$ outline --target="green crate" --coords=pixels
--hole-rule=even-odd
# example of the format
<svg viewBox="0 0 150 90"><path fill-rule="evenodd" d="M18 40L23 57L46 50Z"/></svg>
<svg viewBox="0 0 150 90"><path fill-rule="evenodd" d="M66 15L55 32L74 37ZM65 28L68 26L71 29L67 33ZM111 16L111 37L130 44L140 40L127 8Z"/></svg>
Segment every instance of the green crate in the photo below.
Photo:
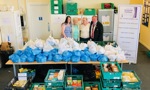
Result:
<svg viewBox="0 0 150 90"><path fill-rule="evenodd" d="M77 10L77 3L66 3L66 11L71 10Z"/></svg>
<svg viewBox="0 0 150 90"><path fill-rule="evenodd" d="M101 9L114 9L114 4L112 3L101 3ZM105 5L106 4L110 4L110 8L106 8Z"/></svg>
<svg viewBox="0 0 150 90"><path fill-rule="evenodd" d="M48 80L49 76L54 74L55 72L59 72L60 70L64 70L65 72L65 69L50 69L47 74L47 75L44 80L46 86L56 87L54 86L58 87L56 86L64 86L64 82L65 74L64 72L63 79L64 80L58 80L56 77L55 80Z"/></svg>
<svg viewBox="0 0 150 90"><path fill-rule="evenodd" d="M129 71L131 70L127 71L122 71L125 72L132 72L136 78L137 78L138 82L122 82L123 88L139 88L141 84L142 83L140 79L134 71Z"/></svg>
<svg viewBox="0 0 150 90"><path fill-rule="evenodd" d="M28 90L33 90L35 86L37 87L38 86L42 86L43 88L41 89L46 90L45 84L43 83L32 83L30 89Z"/></svg>
<svg viewBox="0 0 150 90"><path fill-rule="evenodd" d="M86 87L96 86L97 85L98 86L98 90L101 90L100 86L100 82L84 82L84 90L85 90ZM91 88L91 90L92 90L92 89Z"/></svg>
<svg viewBox="0 0 150 90"><path fill-rule="evenodd" d="M94 8L86 8L84 11L84 15L96 15L96 12Z"/></svg>
<svg viewBox="0 0 150 90"><path fill-rule="evenodd" d="M67 75L65 78L65 90L84 90L83 77L82 75ZM67 86L67 78L70 77L73 79L71 80L81 80L81 87L79 86Z"/></svg>
<svg viewBox="0 0 150 90"><path fill-rule="evenodd" d="M76 9L74 10L67 10L66 14L69 15L77 15L78 14L78 10Z"/></svg>
<svg viewBox="0 0 150 90"><path fill-rule="evenodd" d="M147 51L146 53L149 58L150 56L150 51Z"/></svg>
<svg viewBox="0 0 150 90"><path fill-rule="evenodd" d="M122 70L118 63L119 62L101 62L100 65L101 69L100 67L101 71L102 76L103 74L103 79L122 79ZM103 64L115 64L117 67L119 71L117 72L105 72L103 66Z"/></svg>
<svg viewBox="0 0 150 90"><path fill-rule="evenodd" d="M62 14L62 4L61 6L55 5L53 6L51 6L51 14Z"/></svg>
<svg viewBox="0 0 150 90"><path fill-rule="evenodd" d="M54 5L63 5L63 0L50 0L51 6Z"/></svg>
<svg viewBox="0 0 150 90"><path fill-rule="evenodd" d="M46 87L46 90L64 90L64 88L62 87Z"/></svg>
<svg viewBox="0 0 150 90"><path fill-rule="evenodd" d="M114 88L108 87L103 87L102 82L100 79L100 84L101 90L122 90L122 88L120 87L112 87Z"/></svg>
<svg viewBox="0 0 150 90"><path fill-rule="evenodd" d="M121 87L121 79L103 79L102 77L102 81L101 79L103 87Z"/></svg>
<svg viewBox="0 0 150 90"><path fill-rule="evenodd" d="M141 90L140 86L139 88L122 88L122 90Z"/></svg>

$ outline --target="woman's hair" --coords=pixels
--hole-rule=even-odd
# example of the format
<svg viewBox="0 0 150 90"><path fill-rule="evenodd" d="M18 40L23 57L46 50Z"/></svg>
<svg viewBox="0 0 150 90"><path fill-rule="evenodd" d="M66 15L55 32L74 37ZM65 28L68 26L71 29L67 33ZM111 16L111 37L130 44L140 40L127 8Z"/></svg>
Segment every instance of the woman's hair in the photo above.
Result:
<svg viewBox="0 0 150 90"><path fill-rule="evenodd" d="M73 24L74 24L76 20L78 24L78 19L79 18L75 17L73 19Z"/></svg>
<svg viewBox="0 0 150 90"><path fill-rule="evenodd" d="M68 22L68 18L72 19L71 18L70 16L67 16L64 23L65 24L69 23ZM71 25L71 20L70 23Z"/></svg>

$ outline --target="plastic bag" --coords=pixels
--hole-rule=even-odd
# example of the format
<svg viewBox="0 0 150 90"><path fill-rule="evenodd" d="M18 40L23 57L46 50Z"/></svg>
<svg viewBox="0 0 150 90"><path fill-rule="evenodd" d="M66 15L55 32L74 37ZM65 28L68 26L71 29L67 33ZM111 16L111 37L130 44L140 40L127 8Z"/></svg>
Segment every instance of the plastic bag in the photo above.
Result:
<svg viewBox="0 0 150 90"><path fill-rule="evenodd" d="M105 49L102 47L98 45L97 48L97 53L100 54L104 54L105 53Z"/></svg>
<svg viewBox="0 0 150 90"><path fill-rule="evenodd" d="M90 56L92 53L88 50L84 50L85 55Z"/></svg>
<svg viewBox="0 0 150 90"><path fill-rule="evenodd" d="M33 55L29 56L27 56L27 62L34 62L35 58L35 56Z"/></svg>
<svg viewBox="0 0 150 90"><path fill-rule="evenodd" d="M28 47L29 47L33 49L35 49L36 48L35 43L34 41L30 40L24 45L23 50L24 50Z"/></svg>
<svg viewBox="0 0 150 90"><path fill-rule="evenodd" d="M32 50L29 46L22 52L28 57L33 55L33 54Z"/></svg>
<svg viewBox="0 0 150 90"><path fill-rule="evenodd" d="M98 57L98 54L94 53L96 54L91 54L90 57L91 61L97 61Z"/></svg>
<svg viewBox="0 0 150 90"><path fill-rule="evenodd" d="M91 61L90 60L89 56L85 55L82 55L81 60L82 61L87 62Z"/></svg>
<svg viewBox="0 0 150 90"><path fill-rule="evenodd" d="M89 46L85 43L81 43L80 45L80 49L83 50L84 50Z"/></svg>
<svg viewBox="0 0 150 90"><path fill-rule="evenodd" d="M18 50L14 53L18 55L19 55L19 56L23 54L23 51L22 50Z"/></svg>
<svg viewBox="0 0 150 90"><path fill-rule="evenodd" d="M76 56L72 56L72 62L79 62L80 61L80 57Z"/></svg>
<svg viewBox="0 0 150 90"><path fill-rule="evenodd" d="M73 55L79 57L81 56L81 54L79 50L75 50L74 52L73 50Z"/></svg>
<svg viewBox="0 0 150 90"><path fill-rule="evenodd" d="M52 54L50 52L48 55L47 61L52 61Z"/></svg>
<svg viewBox="0 0 150 90"><path fill-rule="evenodd" d="M24 54L23 53L20 57L20 61L22 62L26 62L27 60L27 56Z"/></svg>
<svg viewBox="0 0 150 90"><path fill-rule="evenodd" d="M67 62L71 61L71 57L67 57L63 56L62 59L63 61Z"/></svg>
<svg viewBox="0 0 150 90"><path fill-rule="evenodd" d="M43 52L43 55L47 57L49 54L49 52Z"/></svg>
<svg viewBox="0 0 150 90"><path fill-rule="evenodd" d="M102 54L100 56L99 54L98 61L103 62L108 62L109 61L107 56L106 56Z"/></svg>
<svg viewBox="0 0 150 90"><path fill-rule="evenodd" d="M56 49L53 49L49 52L53 55L59 54L58 53L58 49L54 48Z"/></svg>
<svg viewBox="0 0 150 90"><path fill-rule="evenodd" d="M52 46L53 47L57 47L59 43L59 40L57 39L52 38L54 37L49 36L47 40L46 39L46 43Z"/></svg>
<svg viewBox="0 0 150 90"><path fill-rule="evenodd" d="M53 56L53 60L54 62L58 62L62 60L62 55L61 54L57 54Z"/></svg>
<svg viewBox="0 0 150 90"><path fill-rule="evenodd" d="M47 61L47 57L45 56L41 53L42 54L40 54L36 56L36 60L38 63L42 63Z"/></svg>
<svg viewBox="0 0 150 90"><path fill-rule="evenodd" d="M33 55L37 55L41 53L43 51L41 49L37 48L33 49L32 50Z"/></svg>
<svg viewBox="0 0 150 90"><path fill-rule="evenodd" d="M63 51L62 57L63 61L67 62L71 60L72 52L70 51L65 51L64 53Z"/></svg>
<svg viewBox="0 0 150 90"><path fill-rule="evenodd" d="M37 39L35 42L35 46L39 48L39 49L43 49L44 45L44 41L40 39Z"/></svg>
<svg viewBox="0 0 150 90"><path fill-rule="evenodd" d="M13 61L11 62L18 63L20 62L20 57L16 54L13 54L9 56L9 59Z"/></svg>
<svg viewBox="0 0 150 90"><path fill-rule="evenodd" d="M84 51L80 51L81 56L85 55L85 52Z"/></svg>
<svg viewBox="0 0 150 90"><path fill-rule="evenodd" d="M89 45L89 50L92 54L97 53L97 45L91 45L90 47Z"/></svg>
<svg viewBox="0 0 150 90"><path fill-rule="evenodd" d="M46 43L45 43L43 48L43 52L48 52L52 50L53 49L54 49L50 44Z"/></svg>

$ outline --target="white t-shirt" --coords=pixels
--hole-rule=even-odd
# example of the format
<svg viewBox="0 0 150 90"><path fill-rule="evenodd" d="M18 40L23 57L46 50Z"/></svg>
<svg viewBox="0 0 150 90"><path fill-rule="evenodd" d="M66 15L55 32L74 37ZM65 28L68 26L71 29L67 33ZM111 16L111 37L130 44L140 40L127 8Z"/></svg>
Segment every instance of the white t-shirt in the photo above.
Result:
<svg viewBox="0 0 150 90"><path fill-rule="evenodd" d="M90 24L89 23L86 25L81 24L80 28L81 34L81 36L79 37L84 38L89 38L89 30Z"/></svg>

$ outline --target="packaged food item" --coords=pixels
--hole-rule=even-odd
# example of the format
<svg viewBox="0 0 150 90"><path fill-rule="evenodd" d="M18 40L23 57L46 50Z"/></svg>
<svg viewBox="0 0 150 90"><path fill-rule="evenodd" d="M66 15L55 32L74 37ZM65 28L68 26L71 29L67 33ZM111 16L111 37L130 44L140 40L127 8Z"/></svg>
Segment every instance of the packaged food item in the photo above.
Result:
<svg viewBox="0 0 150 90"><path fill-rule="evenodd" d="M89 87L85 87L85 90L91 90L91 87L87 86Z"/></svg>
<svg viewBox="0 0 150 90"><path fill-rule="evenodd" d="M78 85L77 80L72 80L72 86L73 86L77 87Z"/></svg>
<svg viewBox="0 0 150 90"><path fill-rule="evenodd" d="M122 81L125 82L138 82L138 80L133 73L134 72L123 72L122 75Z"/></svg>
<svg viewBox="0 0 150 90"><path fill-rule="evenodd" d="M72 77L67 77L67 86L72 86Z"/></svg>
<svg viewBox="0 0 150 90"><path fill-rule="evenodd" d="M13 85L13 86L18 87L24 87L26 85L27 81L28 80L20 80L16 81Z"/></svg>

